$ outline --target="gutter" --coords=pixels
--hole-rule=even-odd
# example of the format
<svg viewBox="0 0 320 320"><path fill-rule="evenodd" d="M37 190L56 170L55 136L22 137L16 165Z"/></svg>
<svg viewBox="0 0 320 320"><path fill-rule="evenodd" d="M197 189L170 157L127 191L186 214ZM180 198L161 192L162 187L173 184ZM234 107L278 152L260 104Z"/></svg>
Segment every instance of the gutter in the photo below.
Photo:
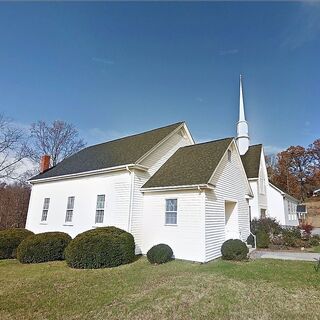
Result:
<svg viewBox="0 0 320 320"><path fill-rule="evenodd" d="M134 184L134 171L130 170L129 166L126 166L126 170L129 172L131 180L130 185L130 193L129 206L128 223L128 232L131 233L131 223L132 219L133 203Z"/></svg>
<svg viewBox="0 0 320 320"><path fill-rule="evenodd" d="M34 180L30 179L29 182L32 184L55 181L59 180L70 179L74 178L83 177L101 174L102 173L107 173L121 171L131 169L135 169L143 171L147 171L148 167L138 164L127 164L129 165L124 165L107 168L89 171L78 173L63 175L45 178L35 179Z"/></svg>
<svg viewBox="0 0 320 320"><path fill-rule="evenodd" d="M195 190L208 189L212 190L216 187L214 185L210 184L195 184L197 185L192 185L174 186L156 187L145 188L141 188L140 191L145 193L152 192L166 191L181 190Z"/></svg>

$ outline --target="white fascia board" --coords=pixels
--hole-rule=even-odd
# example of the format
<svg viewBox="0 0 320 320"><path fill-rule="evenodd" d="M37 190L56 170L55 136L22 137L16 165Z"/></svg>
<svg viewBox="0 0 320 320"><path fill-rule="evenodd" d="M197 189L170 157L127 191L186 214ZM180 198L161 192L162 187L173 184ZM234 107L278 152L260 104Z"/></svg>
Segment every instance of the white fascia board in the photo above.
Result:
<svg viewBox="0 0 320 320"><path fill-rule="evenodd" d="M271 183L268 184L277 191L283 196L285 196L285 192L284 192L280 189Z"/></svg>
<svg viewBox="0 0 320 320"><path fill-rule="evenodd" d="M185 122L184 121L183 126L184 128L190 141L193 143L191 144L195 144L195 142L190 131L189 130Z"/></svg>
<svg viewBox="0 0 320 320"><path fill-rule="evenodd" d="M140 191L143 192L156 192L163 191L182 190L194 190L209 189L213 190L215 186L211 184L199 184L195 185L191 185L175 186L155 187L145 188L141 188Z"/></svg>
<svg viewBox="0 0 320 320"><path fill-rule="evenodd" d="M299 203L299 200L288 194L283 191L274 185L270 182L269 181L269 185L275 189L277 191L284 197L282 198L288 198L298 203Z"/></svg>
<svg viewBox="0 0 320 320"><path fill-rule="evenodd" d="M121 171L127 170L130 169L135 169L143 171L147 171L149 169L145 166L144 166L137 164L127 164L129 165L124 165L107 168L89 171L71 174L64 175L45 178L40 179L30 180L28 181L32 184L61 180L76 178L95 175L106 173Z"/></svg>

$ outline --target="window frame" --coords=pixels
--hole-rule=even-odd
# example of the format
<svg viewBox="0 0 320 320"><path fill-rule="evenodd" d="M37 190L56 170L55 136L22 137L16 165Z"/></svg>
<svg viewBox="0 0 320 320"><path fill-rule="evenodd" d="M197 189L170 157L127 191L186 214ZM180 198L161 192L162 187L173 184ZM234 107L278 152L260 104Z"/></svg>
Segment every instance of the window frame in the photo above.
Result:
<svg viewBox="0 0 320 320"><path fill-rule="evenodd" d="M50 204L50 199L49 197L45 197L43 203L42 209L42 213L40 222L43 224L47 223L48 219L48 215Z"/></svg>
<svg viewBox="0 0 320 320"><path fill-rule="evenodd" d="M95 225L102 225L104 222L105 217L106 199L106 195L104 194L98 194L96 198L96 202L95 219ZM103 197L103 207L100 207L99 204L102 201L99 201L99 197ZM100 221L101 219L101 211L102 213L102 221ZM100 217L99 218L99 219L96 218Z"/></svg>
<svg viewBox="0 0 320 320"><path fill-rule="evenodd" d="M75 205L75 196L69 196L67 199L67 206L66 210L65 219L64 223L69 225L73 223L74 203ZM73 205L69 207L69 199L73 199L71 203ZM67 219L70 215L71 217L71 220L67 220ZM71 211L71 215L70 214Z"/></svg>
<svg viewBox="0 0 320 320"><path fill-rule="evenodd" d="M168 226L177 226L178 224L178 198L166 198L165 201L165 225ZM176 201L176 210L167 210L167 202L174 200ZM175 223L172 223L166 222L170 219L167 219L168 215L169 214L173 215L171 214L175 213ZM171 217L172 219L172 216Z"/></svg>

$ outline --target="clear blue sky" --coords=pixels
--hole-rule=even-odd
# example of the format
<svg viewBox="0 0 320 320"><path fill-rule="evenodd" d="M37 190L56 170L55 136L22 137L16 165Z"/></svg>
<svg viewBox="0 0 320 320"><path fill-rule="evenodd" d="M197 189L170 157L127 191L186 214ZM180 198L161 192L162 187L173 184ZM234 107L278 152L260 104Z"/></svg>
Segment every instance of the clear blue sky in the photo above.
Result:
<svg viewBox="0 0 320 320"><path fill-rule="evenodd" d="M227 2L223 3L161 3L157 2L145 3L70 3L0 3L0 110L23 126L40 119L49 120L62 119L75 124L90 144L180 121L185 120L196 140L202 141L234 135L238 115L239 73L243 73L246 110L252 143L263 143L271 151L292 145L307 145L320 135L320 5L313 3L256 3L252 2L242 3Z"/></svg>

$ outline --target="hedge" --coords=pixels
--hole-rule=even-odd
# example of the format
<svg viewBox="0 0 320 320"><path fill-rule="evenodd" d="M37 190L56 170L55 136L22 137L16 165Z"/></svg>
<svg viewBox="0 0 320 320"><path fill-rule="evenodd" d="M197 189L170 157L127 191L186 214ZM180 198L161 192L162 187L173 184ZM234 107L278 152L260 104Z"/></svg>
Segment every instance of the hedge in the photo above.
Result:
<svg viewBox="0 0 320 320"><path fill-rule="evenodd" d="M260 248L268 248L270 243L270 239L269 235L266 231L262 230L258 230L256 234L257 240L257 247Z"/></svg>
<svg viewBox="0 0 320 320"><path fill-rule="evenodd" d="M238 239L230 239L226 241L225 241L222 246L221 248L222 258L226 260L236 260L238 261L247 259L247 255L249 251L248 248L245 243Z"/></svg>
<svg viewBox="0 0 320 320"><path fill-rule="evenodd" d="M173 251L172 251L171 247L165 244L160 244L153 246L147 253L147 258L150 263L155 264L160 264L165 263L171 260L173 255Z"/></svg>
<svg viewBox="0 0 320 320"><path fill-rule="evenodd" d="M65 255L67 263L70 267L77 268L91 269L113 267L132 262L135 257L135 245L133 236L129 233L116 227L101 227L81 233L72 240L66 249Z"/></svg>
<svg viewBox="0 0 320 320"><path fill-rule="evenodd" d="M26 229L20 228L17 228L13 229L9 229L1 231L0 232L0 259L5 259L16 258L16 252L19 245L24 239L34 234L34 233Z"/></svg>
<svg viewBox="0 0 320 320"><path fill-rule="evenodd" d="M18 260L22 263L38 263L50 261L60 260L64 260L64 253L65 249L71 240L71 238L68 234L61 232L46 232L44 233L36 234L29 237L22 241L17 250L17 256Z"/></svg>

